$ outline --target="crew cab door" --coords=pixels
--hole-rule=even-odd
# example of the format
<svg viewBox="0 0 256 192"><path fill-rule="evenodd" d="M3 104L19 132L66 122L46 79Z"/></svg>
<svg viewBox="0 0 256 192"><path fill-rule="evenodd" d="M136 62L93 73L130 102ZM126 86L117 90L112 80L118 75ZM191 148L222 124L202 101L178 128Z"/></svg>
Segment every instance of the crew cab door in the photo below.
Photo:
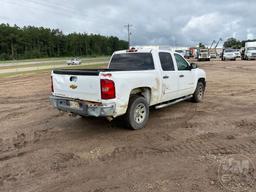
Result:
<svg viewBox="0 0 256 192"><path fill-rule="evenodd" d="M181 55L174 53L175 61L178 69L177 73L178 75L178 83L179 93L179 97L181 97L193 94L193 91L195 79L195 75L193 71L192 69L191 71L190 65Z"/></svg>
<svg viewBox="0 0 256 192"><path fill-rule="evenodd" d="M160 64L161 64L162 72L162 93L161 102L168 101L177 98L178 94L178 75L174 65L172 55L168 52L159 52Z"/></svg>

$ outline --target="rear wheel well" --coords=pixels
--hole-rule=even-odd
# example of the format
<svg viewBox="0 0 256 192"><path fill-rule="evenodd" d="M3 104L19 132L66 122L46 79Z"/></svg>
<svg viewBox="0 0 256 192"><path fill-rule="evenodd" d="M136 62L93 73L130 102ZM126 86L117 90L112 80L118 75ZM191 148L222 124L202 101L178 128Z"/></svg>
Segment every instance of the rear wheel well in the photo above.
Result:
<svg viewBox="0 0 256 192"><path fill-rule="evenodd" d="M148 103L149 104L150 104L151 98L151 89L148 87L139 87L141 88L136 88L132 90L130 94L130 98L128 99L130 99L132 95L138 95L144 97Z"/></svg>

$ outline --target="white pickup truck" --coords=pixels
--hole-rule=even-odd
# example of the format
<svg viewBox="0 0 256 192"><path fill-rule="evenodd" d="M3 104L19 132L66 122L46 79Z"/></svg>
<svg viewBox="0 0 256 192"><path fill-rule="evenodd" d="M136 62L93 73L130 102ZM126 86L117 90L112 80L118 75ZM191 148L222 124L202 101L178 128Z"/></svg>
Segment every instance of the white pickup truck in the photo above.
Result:
<svg viewBox="0 0 256 192"><path fill-rule="evenodd" d="M126 121L130 128L135 129L143 128L147 123L149 116L149 107L161 108L184 100L191 99L195 102L202 102L206 85L206 73L201 69L197 68L196 64L191 64L179 54L167 50L151 49L142 48L137 50L133 49L114 52L111 58L107 69L59 69L53 70L51 75L52 81L52 93L50 97L50 101L54 107L60 110L82 116L106 117L109 119L124 115Z"/></svg>

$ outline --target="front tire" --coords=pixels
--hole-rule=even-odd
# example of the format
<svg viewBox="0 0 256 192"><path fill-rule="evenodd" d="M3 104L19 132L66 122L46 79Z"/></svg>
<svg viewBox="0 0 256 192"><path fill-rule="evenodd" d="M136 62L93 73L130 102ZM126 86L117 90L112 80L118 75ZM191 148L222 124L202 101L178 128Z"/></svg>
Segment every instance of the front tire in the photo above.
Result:
<svg viewBox="0 0 256 192"><path fill-rule="evenodd" d="M130 98L127 112L125 116L126 121L128 125L131 129L136 130L143 128L146 124L148 120L149 116L149 106L145 98L141 96L137 95L134 95Z"/></svg>
<svg viewBox="0 0 256 192"><path fill-rule="evenodd" d="M202 102L203 100L205 88L205 86L203 82L199 81L197 85L196 89L193 95L193 101L197 103Z"/></svg>

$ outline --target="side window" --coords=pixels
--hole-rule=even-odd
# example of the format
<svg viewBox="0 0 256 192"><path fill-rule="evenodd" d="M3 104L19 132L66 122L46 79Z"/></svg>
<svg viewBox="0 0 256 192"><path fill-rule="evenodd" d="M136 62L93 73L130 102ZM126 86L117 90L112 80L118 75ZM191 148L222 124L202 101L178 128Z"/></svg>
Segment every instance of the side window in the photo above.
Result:
<svg viewBox="0 0 256 192"><path fill-rule="evenodd" d="M177 54L174 54L175 56L176 61L177 65L179 71L184 70L190 70L190 68L188 64L185 59L181 56Z"/></svg>
<svg viewBox="0 0 256 192"><path fill-rule="evenodd" d="M164 52L160 52L159 55L162 68L163 71L174 71L174 66L171 54L169 53Z"/></svg>

